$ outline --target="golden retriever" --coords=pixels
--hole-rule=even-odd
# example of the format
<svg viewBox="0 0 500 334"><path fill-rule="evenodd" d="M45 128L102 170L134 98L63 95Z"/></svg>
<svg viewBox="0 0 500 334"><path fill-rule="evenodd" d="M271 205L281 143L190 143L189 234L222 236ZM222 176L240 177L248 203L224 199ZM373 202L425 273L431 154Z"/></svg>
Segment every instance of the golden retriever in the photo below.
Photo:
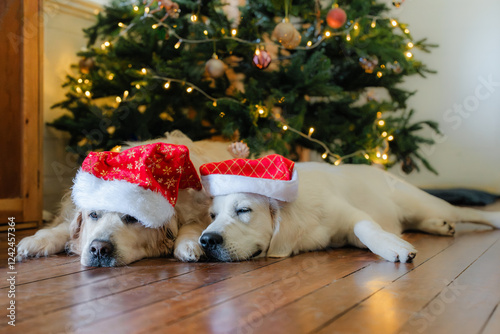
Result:
<svg viewBox="0 0 500 334"><path fill-rule="evenodd" d="M174 256L181 261L196 261L204 253L197 240L202 231L210 222L207 213L210 202L210 198L204 190L200 191L189 189L179 191L174 217L161 228L148 228L138 222L136 218L119 212L115 212L84 210L75 206L72 202L69 193L63 198L61 211L49 227L39 230L35 235L25 238L18 243L17 252L19 261L29 257L47 256L64 251L74 254L81 255L81 264L85 266L100 266L105 267L125 265L143 258L166 256L174 252ZM193 164L197 169L201 164L216 160L228 159L232 157L227 150L228 143L209 141L203 141L193 142L179 131L175 131L162 138L140 143L129 143L129 147L158 142L184 145L188 147Z"/></svg>
<svg viewBox="0 0 500 334"><path fill-rule="evenodd" d="M259 257L285 257L302 252L349 245L368 249L385 259L394 262L410 262L417 252L412 245L399 237L404 230L416 230L439 235L452 236L455 232L453 223L462 221L488 225L494 228L500 228L500 212L484 212L468 208L455 207L375 167L363 165L351 165L333 166L322 163L295 163L299 183L298 198L292 202L281 202L265 196L251 193L233 193L215 197L210 208L211 223L200 236L199 241L208 256L220 261L236 261Z"/></svg>

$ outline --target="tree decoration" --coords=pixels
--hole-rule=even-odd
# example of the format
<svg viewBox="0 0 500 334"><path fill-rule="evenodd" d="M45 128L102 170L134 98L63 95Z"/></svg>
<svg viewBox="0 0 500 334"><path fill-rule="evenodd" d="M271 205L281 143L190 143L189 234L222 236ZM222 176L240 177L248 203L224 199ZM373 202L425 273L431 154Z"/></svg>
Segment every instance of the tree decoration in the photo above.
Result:
<svg viewBox="0 0 500 334"><path fill-rule="evenodd" d="M215 54L211 59L206 62L205 68L208 74L213 78L219 78L223 76L225 72L225 63L218 59L218 58Z"/></svg>
<svg viewBox="0 0 500 334"><path fill-rule="evenodd" d="M341 28L346 23L347 19L347 15L345 11L343 9L339 8L335 8L328 11L326 18L327 23L331 28L336 29Z"/></svg>
<svg viewBox="0 0 500 334"><path fill-rule="evenodd" d="M273 36L287 49L294 49L300 44L301 40L301 35L293 25L293 24L287 21L285 21L278 24L275 28L273 32Z"/></svg>
<svg viewBox="0 0 500 334"><path fill-rule="evenodd" d="M359 62L362 68L364 69L366 73L373 73L373 72L375 68L378 64L378 58L375 56L371 56L367 58L363 58L363 57L359 59Z"/></svg>
<svg viewBox="0 0 500 334"><path fill-rule="evenodd" d="M244 159L249 157L250 153L250 151L247 144L242 142L235 142L231 144L230 144L227 149L230 154L235 158L242 158Z"/></svg>
<svg viewBox="0 0 500 334"><path fill-rule="evenodd" d="M266 69L270 64L272 60L268 52L264 50L262 50L256 49L256 50L252 59L252 61L253 65L260 69Z"/></svg>
<svg viewBox="0 0 500 334"><path fill-rule="evenodd" d="M94 62L92 58L84 58L80 60L78 64L80 72L87 75L94 66Z"/></svg>
<svg viewBox="0 0 500 334"><path fill-rule="evenodd" d="M393 71L393 73L397 74L401 74L403 70L403 69L399 63L400 62L395 61L391 63L387 63L386 68L387 68Z"/></svg>

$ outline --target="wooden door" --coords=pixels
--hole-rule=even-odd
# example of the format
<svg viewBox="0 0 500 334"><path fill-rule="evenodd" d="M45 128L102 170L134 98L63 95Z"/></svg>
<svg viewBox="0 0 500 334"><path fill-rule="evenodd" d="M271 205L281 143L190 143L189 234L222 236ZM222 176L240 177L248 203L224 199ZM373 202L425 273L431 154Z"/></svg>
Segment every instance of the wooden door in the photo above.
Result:
<svg viewBox="0 0 500 334"><path fill-rule="evenodd" d="M19 0L0 1L0 188L0 231L5 231L10 217L15 217L16 229L40 226L42 219L41 158L42 154L41 139L41 92L40 88L41 76L41 59L42 33L41 24L42 10L41 1Z"/></svg>

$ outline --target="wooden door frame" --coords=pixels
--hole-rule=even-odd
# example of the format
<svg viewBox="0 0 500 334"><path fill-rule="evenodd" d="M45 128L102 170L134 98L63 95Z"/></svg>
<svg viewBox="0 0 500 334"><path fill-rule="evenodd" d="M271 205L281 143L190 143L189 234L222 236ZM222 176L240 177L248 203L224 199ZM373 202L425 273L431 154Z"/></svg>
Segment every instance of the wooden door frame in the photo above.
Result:
<svg viewBox="0 0 500 334"><path fill-rule="evenodd" d="M43 32L42 22L43 14L42 0L22 0L22 36L17 36L22 49L22 74L21 111L22 129L20 135L22 139L22 156L21 169L17 177L21 177L21 196L16 198L0 199L0 210L1 216L0 231L6 230L6 215L15 217L16 229L41 226L43 198L42 187L42 118L42 66Z"/></svg>

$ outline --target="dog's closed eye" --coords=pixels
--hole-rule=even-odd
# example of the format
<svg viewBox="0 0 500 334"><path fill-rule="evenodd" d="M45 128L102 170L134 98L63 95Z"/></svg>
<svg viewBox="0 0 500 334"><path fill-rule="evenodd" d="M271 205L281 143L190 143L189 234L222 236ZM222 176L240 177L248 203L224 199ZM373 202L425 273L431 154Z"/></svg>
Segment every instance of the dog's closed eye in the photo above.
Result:
<svg viewBox="0 0 500 334"><path fill-rule="evenodd" d="M239 215L240 215L252 212L252 209L247 207L242 207L244 208L240 208L236 210L236 214Z"/></svg>

